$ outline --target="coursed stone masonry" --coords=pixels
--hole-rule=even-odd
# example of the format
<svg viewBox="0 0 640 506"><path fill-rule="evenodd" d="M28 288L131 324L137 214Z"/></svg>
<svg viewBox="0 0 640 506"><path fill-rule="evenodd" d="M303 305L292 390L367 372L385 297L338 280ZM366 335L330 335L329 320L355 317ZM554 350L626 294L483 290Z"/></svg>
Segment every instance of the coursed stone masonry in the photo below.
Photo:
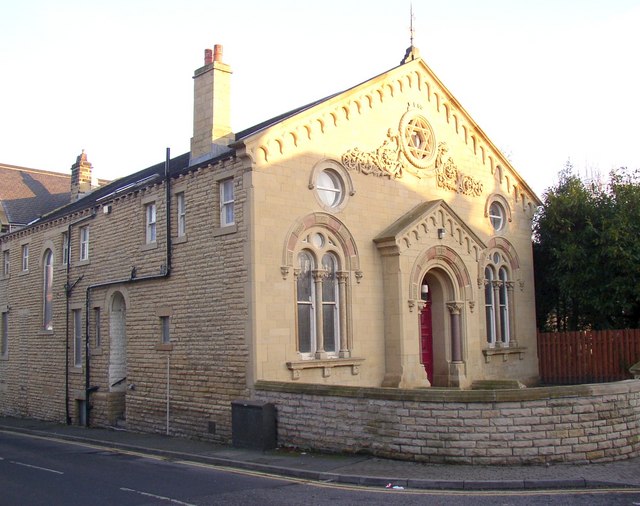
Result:
<svg viewBox="0 0 640 506"><path fill-rule="evenodd" d="M640 380L629 380L607 384L533 388L520 390L466 391L442 389L406 390L379 388L369 389L303 384L297 385L273 382L258 382L256 395L261 400L276 404L278 416L278 440L280 445L336 452L363 452L385 457L433 463L486 464L494 465L603 462L640 456Z"/></svg>

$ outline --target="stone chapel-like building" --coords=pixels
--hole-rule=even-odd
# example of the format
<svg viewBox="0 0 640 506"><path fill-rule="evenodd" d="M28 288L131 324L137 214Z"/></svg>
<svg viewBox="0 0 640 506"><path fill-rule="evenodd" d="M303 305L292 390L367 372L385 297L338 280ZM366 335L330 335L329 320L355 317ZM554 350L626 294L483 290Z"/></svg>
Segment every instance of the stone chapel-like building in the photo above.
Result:
<svg viewBox="0 0 640 506"><path fill-rule="evenodd" d="M231 70L217 45L194 75L194 127L190 151L95 189L77 188L72 201L23 228L0 236L2 263L0 274L0 414L102 426L121 425L130 429L229 441L231 436L231 402L241 398L273 401L283 422L289 414L277 393L341 387L409 394L417 389L464 390L491 380L533 386L538 376L531 229L531 221L540 200L411 46L398 66L355 86L239 132L232 132L229 101ZM77 185L90 178L87 154L75 164Z"/></svg>

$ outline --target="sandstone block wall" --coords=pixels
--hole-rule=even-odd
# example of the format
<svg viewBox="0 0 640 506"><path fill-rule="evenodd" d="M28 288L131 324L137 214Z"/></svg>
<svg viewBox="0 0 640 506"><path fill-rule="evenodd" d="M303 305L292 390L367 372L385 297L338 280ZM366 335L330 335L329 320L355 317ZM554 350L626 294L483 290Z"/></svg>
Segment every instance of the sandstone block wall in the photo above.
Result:
<svg viewBox="0 0 640 506"><path fill-rule="evenodd" d="M257 399L274 403L277 409L278 441L280 445L336 452L364 452L380 456L433 463L486 464L492 465L602 462L640 456L640 380L630 380L618 383L496 391L460 391L439 389L405 390L297 385L274 382L258 382L256 394Z"/></svg>

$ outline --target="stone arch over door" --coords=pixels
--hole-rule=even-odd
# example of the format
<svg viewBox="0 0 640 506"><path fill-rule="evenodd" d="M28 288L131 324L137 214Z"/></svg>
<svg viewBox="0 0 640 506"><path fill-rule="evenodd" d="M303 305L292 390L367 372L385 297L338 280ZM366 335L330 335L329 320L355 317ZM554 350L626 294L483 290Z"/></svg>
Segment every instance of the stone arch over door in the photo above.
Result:
<svg viewBox="0 0 640 506"><path fill-rule="evenodd" d="M453 250L445 246L435 246L426 250L416 259L411 272L409 288L409 302L421 308L420 296L423 283L427 284L432 291L432 309L434 358L434 371L433 386L450 386L459 387L466 383L466 355L465 308L472 292L471 277L461 257ZM418 320L416 334L419 339L421 331Z"/></svg>
<svg viewBox="0 0 640 506"><path fill-rule="evenodd" d="M435 267L426 272L423 277L421 285L427 285L430 305L433 367L433 376L428 378L432 386L440 387L449 385L449 364L451 360L451 333L449 313L447 306L447 302L455 298L453 286L450 276L446 271L439 267ZM420 317L423 310L421 305Z"/></svg>

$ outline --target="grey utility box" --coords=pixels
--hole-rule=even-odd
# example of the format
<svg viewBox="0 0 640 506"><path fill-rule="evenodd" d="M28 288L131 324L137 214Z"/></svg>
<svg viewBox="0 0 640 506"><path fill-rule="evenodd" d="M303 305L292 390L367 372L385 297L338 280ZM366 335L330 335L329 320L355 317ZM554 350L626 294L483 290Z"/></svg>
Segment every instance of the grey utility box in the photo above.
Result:
<svg viewBox="0 0 640 506"><path fill-rule="evenodd" d="M276 417L276 411L275 406L271 403L259 401L241 400L232 401L232 442L234 447L239 448L246 448L260 450L267 450L276 448L277 444Z"/></svg>

